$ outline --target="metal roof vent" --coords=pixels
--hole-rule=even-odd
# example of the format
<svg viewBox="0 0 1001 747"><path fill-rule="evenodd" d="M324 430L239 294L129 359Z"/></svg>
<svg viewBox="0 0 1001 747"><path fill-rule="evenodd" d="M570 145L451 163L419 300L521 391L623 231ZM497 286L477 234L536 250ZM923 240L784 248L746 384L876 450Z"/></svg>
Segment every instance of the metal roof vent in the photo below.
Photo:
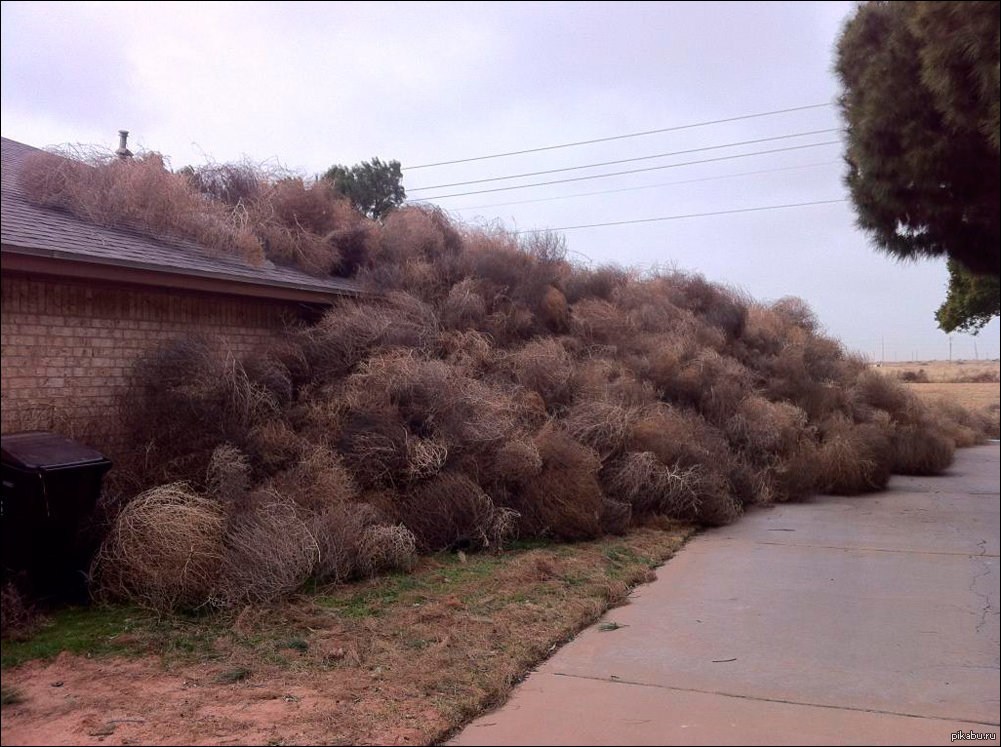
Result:
<svg viewBox="0 0 1001 747"><path fill-rule="evenodd" d="M119 130L120 143L118 148L114 153L121 159L126 159L130 158L134 155L127 147L127 139L129 134L129 130Z"/></svg>

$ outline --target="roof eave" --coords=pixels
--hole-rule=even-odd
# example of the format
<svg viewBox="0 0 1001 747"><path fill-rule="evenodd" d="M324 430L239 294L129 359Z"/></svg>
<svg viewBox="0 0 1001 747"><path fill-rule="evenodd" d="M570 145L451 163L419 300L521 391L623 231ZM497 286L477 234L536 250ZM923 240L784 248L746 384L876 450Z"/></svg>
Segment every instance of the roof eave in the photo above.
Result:
<svg viewBox="0 0 1001 747"><path fill-rule="evenodd" d="M340 287L319 288L314 285L271 279L259 279L200 269L196 271L178 267L167 268L161 265L131 260L86 256L58 250L27 247L4 243L0 247L2 251L2 269L5 274L11 272L79 280L100 280L123 284L196 291L328 305L340 298L363 295L364 291Z"/></svg>

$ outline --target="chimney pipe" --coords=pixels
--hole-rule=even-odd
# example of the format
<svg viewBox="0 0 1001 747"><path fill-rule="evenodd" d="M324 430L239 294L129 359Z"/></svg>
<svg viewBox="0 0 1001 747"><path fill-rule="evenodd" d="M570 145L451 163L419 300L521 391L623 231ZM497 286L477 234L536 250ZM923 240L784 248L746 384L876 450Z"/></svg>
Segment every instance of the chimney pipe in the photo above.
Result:
<svg viewBox="0 0 1001 747"><path fill-rule="evenodd" d="M126 159L131 158L133 154L127 147L127 139L129 134L129 130L119 130L120 142L119 146L115 153L120 159Z"/></svg>

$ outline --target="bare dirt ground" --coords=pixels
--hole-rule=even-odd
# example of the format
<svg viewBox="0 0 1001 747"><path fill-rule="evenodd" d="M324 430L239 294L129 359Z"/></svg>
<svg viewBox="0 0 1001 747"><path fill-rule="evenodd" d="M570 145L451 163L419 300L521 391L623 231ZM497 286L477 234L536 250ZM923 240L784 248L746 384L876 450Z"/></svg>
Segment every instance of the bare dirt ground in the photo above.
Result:
<svg viewBox="0 0 1001 747"><path fill-rule="evenodd" d="M184 637L164 638L153 621L107 614L97 645L42 660L36 659L41 633L22 643L4 641L4 660L26 662L4 667L3 686L20 700L3 706L2 744L426 744L440 741L487 706L497 703L528 670L610 607L625 602L631 585L654 579L652 568L669 558L692 532L688 527L637 529L628 535L579 544L537 547L493 556L434 556L413 572L324 590L270 610L247 610L241 615L183 623ZM59 631L59 620L50 624L47 636ZM177 654L188 643L192 652Z"/></svg>
<svg viewBox="0 0 1001 747"><path fill-rule="evenodd" d="M332 744L338 738L326 730L347 708L342 706L344 697L351 703L358 683L346 683L344 677L284 676L277 672L263 672L261 677L230 684L217 683L218 666L204 664L187 667L177 673L165 672L152 660L90 659L65 653L52 662L30 662L19 669L15 678L24 703L4 709L3 744L167 744L171 745L321 743L320 735L329 734ZM384 734L388 745L419 742L422 729L394 728ZM424 728L433 714L414 712L411 717Z"/></svg>

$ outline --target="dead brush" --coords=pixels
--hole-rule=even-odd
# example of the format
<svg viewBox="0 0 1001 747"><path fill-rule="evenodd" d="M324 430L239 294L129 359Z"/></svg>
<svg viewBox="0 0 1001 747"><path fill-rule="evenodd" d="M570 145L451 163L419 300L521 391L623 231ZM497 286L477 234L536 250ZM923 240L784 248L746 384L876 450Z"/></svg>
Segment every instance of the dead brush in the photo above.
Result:
<svg viewBox="0 0 1001 747"><path fill-rule="evenodd" d="M574 369L573 360L566 350L557 340L540 338L527 344L512 352L504 359L503 364L519 385L537 393L542 397L549 410L566 404L571 400Z"/></svg>
<svg viewBox="0 0 1001 747"><path fill-rule="evenodd" d="M727 442L720 431L709 424L695 412L688 409L660 404L649 407L631 424L627 450L641 452L652 451L663 464L678 465L684 468L698 466L708 469L723 469L729 464L730 452Z"/></svg>
<svg viewBox="0 0 1001 747"><path fill-rule="evenodd" d="M278 474L270 481L269 486L278 494L290 500L296 505L304 509L321 512L328 506L344 504L354 499L358 493L358 488L353 477L344 465L340 455L323 446L315 445L303 454L297 464Z"/></svg>
<svg viewBox="0 0 1001 747"><path fill-rule="evenodd" d="M493 311L489 314L484 323L484 331L502 347L507 348L536 336L537 328L535 317L529 308L508 298L496 305Z"/></svg>
<svg viewBox="0 0 1001 747"><path fill-rule="evenodd" d="M425 445L419 439L431 439L450 453L479 448L504 440L514 429L517 405L511 394L502 389L471 377L468 372L440 360L429 360L403 351L371 357L348 382L351 397L359 402L380 402L384 409L396 411L411 433L419 438L414 444L417 457Z"/></svg>
<svg viewBox="0 0 1001 747"><path fill-rule="evenodd" d="M639 406L651 404L657 400L657 394L651 383L642 379L626 365L618 361L602 357L590 357L580 361L575 368L573 386L578 400L605 400L625 406Z"/></svg>
<svg viewBox="0 0 1001 747"><path fill-rule="evenodd" d="M448 446L440 440L432 438L421 438L408 435L405 442L407 466L406 473L408 481L417 481L432 477L442 471L447 463L449 452Z"/></svg>
<svg viewBox="0 0 1001 747"><path fill-rule="evenodd" d="M664 289L666 296L674 305L691 311L705 323L721 330L730 338L736 338L742 334L747 319L748 301L735 290L706 280L703 276L675 271L661 276L657 278Z"/></svg>
<svg viewBox="0 0 1001 747"><path fill-rule="evenodd" d="M643 379L647 380L655 387L659 397L665 397L683 390L687 399L693 399L694 383L683 379L686 366L698 353L697 347L692 340L673 334L645 335L638 340L642 347L644 355L634 359L634 369Z"/></svg>
<svg viewBox="0 0 1001 747"><path fill-rule="evenodd" d="M276 409L286 406L292 402L294 395L294 385L290 371L283 361L267 352L262 351L255 354L242 358L241 362L249 383L256 389L264 392L271 397Z"/></svg>
<svg viewBox="0 0 1001 747"><path fill-rule="evenodd" d="M3 585L0 595L0 628L3 640L24 640L32 634L38 621L38 613L18 587L13 581L6 581Z"/></svg>
<svg viewBox="0 0 1001 747"><path fill-rule="evenodd" d="M268 180L248 206L251 213L250 220L262 242L269 258L279 264L292 265L317 275L328 275L340 267L343 259L340 245L346 233L363 225L366 220L324 180L309 183L297 176L286 174L281 177Z"/></svg>
<svg viewBox="0 0 1001 747"><path fill-rule="evenodd" d="M397 414L383 410L360 410L351 413L346 419L338 441L338 447L347 465L356 479L363 487L376 489L398 485L405 485L411 476L408 445L409 435L406 427Z"/></svg>
<svg viewBox="0 0 1001 747"><path fill-rule="evenodd" d="M629 452L652 452L663 465L684 469L696 468L698 476L697 487L698 509L686 519L712 525L724 524L738 518L742 506L732 493L729 480L735 458L721 432L693 411L682 408L660 405L651 407L632 425L628 445Z"/></svg>
<svg viewBox="0 0 1001 747"><path fill-rule="evenodd" d="M952 464L955 446L953 440L933 426L929 424L923 427L918 425L899 425L894 428L891 440L893 453L892 468L894 473L909 475L931 475L940 474Z"/></svg>
<svg viewBox="0 0 1001 747"><path fill-rule="evenodd" d="M766 482L771 499L778 502L801 500L807 497L817 489L824 479L821 473L821 464L817 457L818 447L812 436L800 441L793 451L766 464L762 477Z"/></svg>
<svg viewBox="0 0 1001 747"><path fill-rule="evenodd" d="M463 331L443 331L439 338L438 346L442 352L445 361L471 375L477 375L482 373L492 364L495 354L493 347L489 339L481 333L473 330Z"/></svg>
<svg viewBox="0 0 1001 747"><path fill-rule="evenodd" d="M227 441L240 448L246 444L249 432L265 421L274 418L281 409L280 403L272 393L251 381L241 361L227 351L226 345L204 335L192 335L175 339L154 349L133 367L131 385L122 408L124 429L131 444L150 444L150 457L143 462L151 467L144 479L147 486L151 481L185 479L202 481L213 448Z"/></svg>
<svg viewBox="0 0 1001 747"><path fill-rule="evenodd" d="M254 497L250 510L240 512L229 517L223 540L223 557L217 582L212 592L213 600L226 606L250 603L269 603L299 588L310 576L320 560L320 548L308 525L301 517L294 503L271 490Z"/></svg>
<svg viewBox="0 0 1001 747"><path fill-rule="evenodd" d="M162 239L186 239L221 252L235 254L252 263L260 264L265 258L321 276L340 270L349 273L368 263L378 241L373 224L356 211L323 180L311 182L285 170L246 162L234 164L211 164L174 173L168 170L161 155L147 152L125 160L97 151L64 151L58 154L40 153L27 160L22 179L29 197L36 203L64 208L84 219L103 225L135 229Z"/></svg>
<svg viewBox="0 0 1001 747"><path fill-rule="evenodd" d="M479 292L477 282L471 278L467 278L451 287L443 303L441 311L441 317L445 326L457 330L464 330L480 325L487 314L487 303Z"/></svg>
<svg viewBox="0 0 1001 747"><path fill-rule="evenodd" d="M601 472L601 482L607 496L630 504L635 515L662 513L675 518L689 519L697 515L701 501L701 467L695 466L685 468L665 465L651 452L630 452L604 466Z"/></svg>
<svg viewBox="0 0 1001 747"><path fill-rule="evenodd" d="M474 482L463 474L443 473L428 482L416 487L403 496L399 514L403 522L414 534L420 547L426 550L437 550L449 548L472 549L500 549L514 528L511 513L498 509L488 495Z"/></svg>
<svg viewBox="0 0 1001 747"><path fill-rule="evenodd" d="M604 533L620 535L626 534L633 522L633 508L629 503L604 496L602 501L600 517L600 522Z"/></svg>
<svg viewBox="0 0 1001 747"><path fill-rule="evenodd" d="M371 576L390 571L410 571L416 562L416 541L412 532L402 525L375 525L366 528L358 548L359 570L362 575Z"/></svg>
<svg viewBox="0 0 1001 747"><path fill-rule="evenodd" d="M787 402L772 402L759 395L752 395L745 398L739 405L735 414L727 421L724 430L731 443L759 463L768 459L770 455L786 455L792 452L803 438L808 435L807 427L808 418L803 410Z"/></svg>
<svg viewBox="0 0 1001 747"><path fill-rule="evenodd" d="M618 453L624 449L629 437L631 426L642 415L639 408L625 406L599 400L579 400L569 408L561 422L566 431L576 440L596 451L602 459Z"/></svg>
<svg viewBox="0 0 1001 747"><path fill-rule="evenodd" d="M462 259L466 274L480 279L491 296L502 296L513 299L523 299L527 296L537 298L545 287L552 285L556 278L553 273L554 265L540 262L530 254L520 248L517 238L499 227L481 229L467 229L464 235L465 252Z"/></svg>
<svg viewBox="0 0 1001 747"><path fill-rule="evenodd" d="M517 485L523 484L535 477L541 472L543 465L542 458L536 445L528 439L516 439L503 444L495 452L492 473L500 480Z"/></svg>
<svg viewBox="0 0 1001 747"><path fill-rule="evenodd" d="M253 425L246 433L242 441L243 451L247 454L256 473L260 475L273 475L294 465L309 447L309 441L305 433L295 430L286 422L280 419L265 419L263 422Z"/></svg>
<svg viewBox="0 0 1001 747"><path fill-rule="evenodd" d="M821 425L822 438L817 452L818 474L818 487L821 491L842 495L850 495L884 489L889 481L893 456L889 433L891 427L888 422L878 425L874 423L854 424L842 415L836 415Z"/></svg>
<svg viewBox="0 0 1001 747"><path fill-rule="evenodd" d="M537 314L545 326L554 333L563 333L568 329L570 318L570 307L564 294L557 288L551 285L545 289L538 304Z"/></svg>
<svg viewBox="0 0 1001 747"><path fill-rule="evenodd" d="M315 571L318 580L341 583L362 575L361 544L367 529L385 522L382 515L375 507L367 503L330 503L311 516L308 523L311 533L316 539L319 550L319 559Z"/></svg>
<svg viewBox="0 0 1001 747"><path fill-rule="evenodd" d="M241 162L223 164L212 162L200 166L183 168L180 172L197 192L205 196L231 206L246 205L257 199L267 187L268 179L260 165L245 160Z"/></svg>
<svg viewBox="0 0 1001 747"><path fill-rule="evenodd" d="M739 405L752 391L753 379L746 367L732 357L708 350L701 352L683 367L675 381L676 391L662 391L670 399L696 405L709 422L722 423L736 411Z"/></svg>
<svg viewBox="0 0 1001 747"><path fill-rule="evenodd" d="M445 217L435 208L409 206L391 212L385 220L381 234L379 246L373 260L373 264L401 264L410 259L432 261L454 254L460 249L461 239Z"/></svg>
<svg viewBox="0 0 1001 747"><path fill-rule="evenodd" d="M791 322L766 304L752 303L748 308L744 331L742 338L743 342L759 353L771 356L778 355L786 341L786 331Z"/></svg>
<svg viewBox="0 0 1001 747"><path fill-rule="evenodd" d="M638 331L631 318L618 306L611 302L592 298L582 300L573 305L571 312L571 328L575 336L593 344L618 345L633 338Z"/></svg>
<svg viewBox="0 0 1001 747"><path fill-rule="evenodd" d="M26 159L21 171L21 185L30 200L41 205L62 208L87 221L106 226L137 230L167 239L187 239L221 252L233 253L253 264L260 264L264 257L261 244L236 213L219 201L205 200L185 177L167 170L162 155L151 152L141 153L130 159L122 160L109 153L78 148L52 152L37 152Z"/></svg>
<svg viewBox="0 0 1001 747"><path fill-rule="evenodd" d="M92 573L99 594L118 599L124 599L155 610L195 609L209 602L215 592L225 552L223 541L226 519L219 502L194 493L186 484L177 483L153 488L139 495L121 510L95 559Z"/></svg>
<svg viewBox="0 0 1001 747"><path fill-rule="evenodd" d="M913 395L897 380L871 369L865 369L860 372L855 383L854 391L861 401L870 406L886 411L895 419L901 419L908 410L914 408Z"/></svg>
<svg viewBox="0 0 1001 747"><path fill-rule="evenodd" d="M938 398L926 403L928 410L927 416L935 427L950 438L958 448L969 447L983 442L985 438L997 437L997 410L995 409L995 419L992 424L990 416L985 412L980 412L969 409L948 398Z"/></svg>
<svg viewBox="0 0 1001 747"><path fill-rule="evenodd" d="M628 283L631 277L630 271L615 265L603 265L592 269L573 264L564 284L566 298L572 304L586 298L595 298L608 301L612 299L617 290Z"/></svg>
<svg viewBox="0 0 1001 747"><path fill-rule="evenodd" d="M771 306L771 311L788 324L798 327L810 333L816 332L819 326L819 321L813 311L803 299L792 296L786 296L774 302Z"/></svg>
<svg viewBox="0 0 1001 747"><path fill-rule="evenodd" d="M597 537L601 533L602 493L597 477L600 460L595 452L579 443L557 427L551 425L543 428L533 439L542 459L542 471L519 490L509 495L512 502L509 507L521 513L520 530L528 536L551 536L562 539L575 540Z"/></svg>
<svg viewBox="0 0 1001 747"><path fill-rule="evenodd" d="M250 488L251 476L251 469L249 461L245 454L231 444L222 444L213 451L209 461L205 481L209 496L225 504L235 506L240 503Z"/></svg>
<svg viewBox="0 0 1001 747"><path fill-rule="evenodd" d="M363 303L353 302L336 307L326 314L318 324L304 331L299 339L310 377L315 381L334 381L349 373L375 351L385 352L390 349L420 350L433 343L437 336L437 322L432 311L404 295L395 295L390 304Z"/></svg>

